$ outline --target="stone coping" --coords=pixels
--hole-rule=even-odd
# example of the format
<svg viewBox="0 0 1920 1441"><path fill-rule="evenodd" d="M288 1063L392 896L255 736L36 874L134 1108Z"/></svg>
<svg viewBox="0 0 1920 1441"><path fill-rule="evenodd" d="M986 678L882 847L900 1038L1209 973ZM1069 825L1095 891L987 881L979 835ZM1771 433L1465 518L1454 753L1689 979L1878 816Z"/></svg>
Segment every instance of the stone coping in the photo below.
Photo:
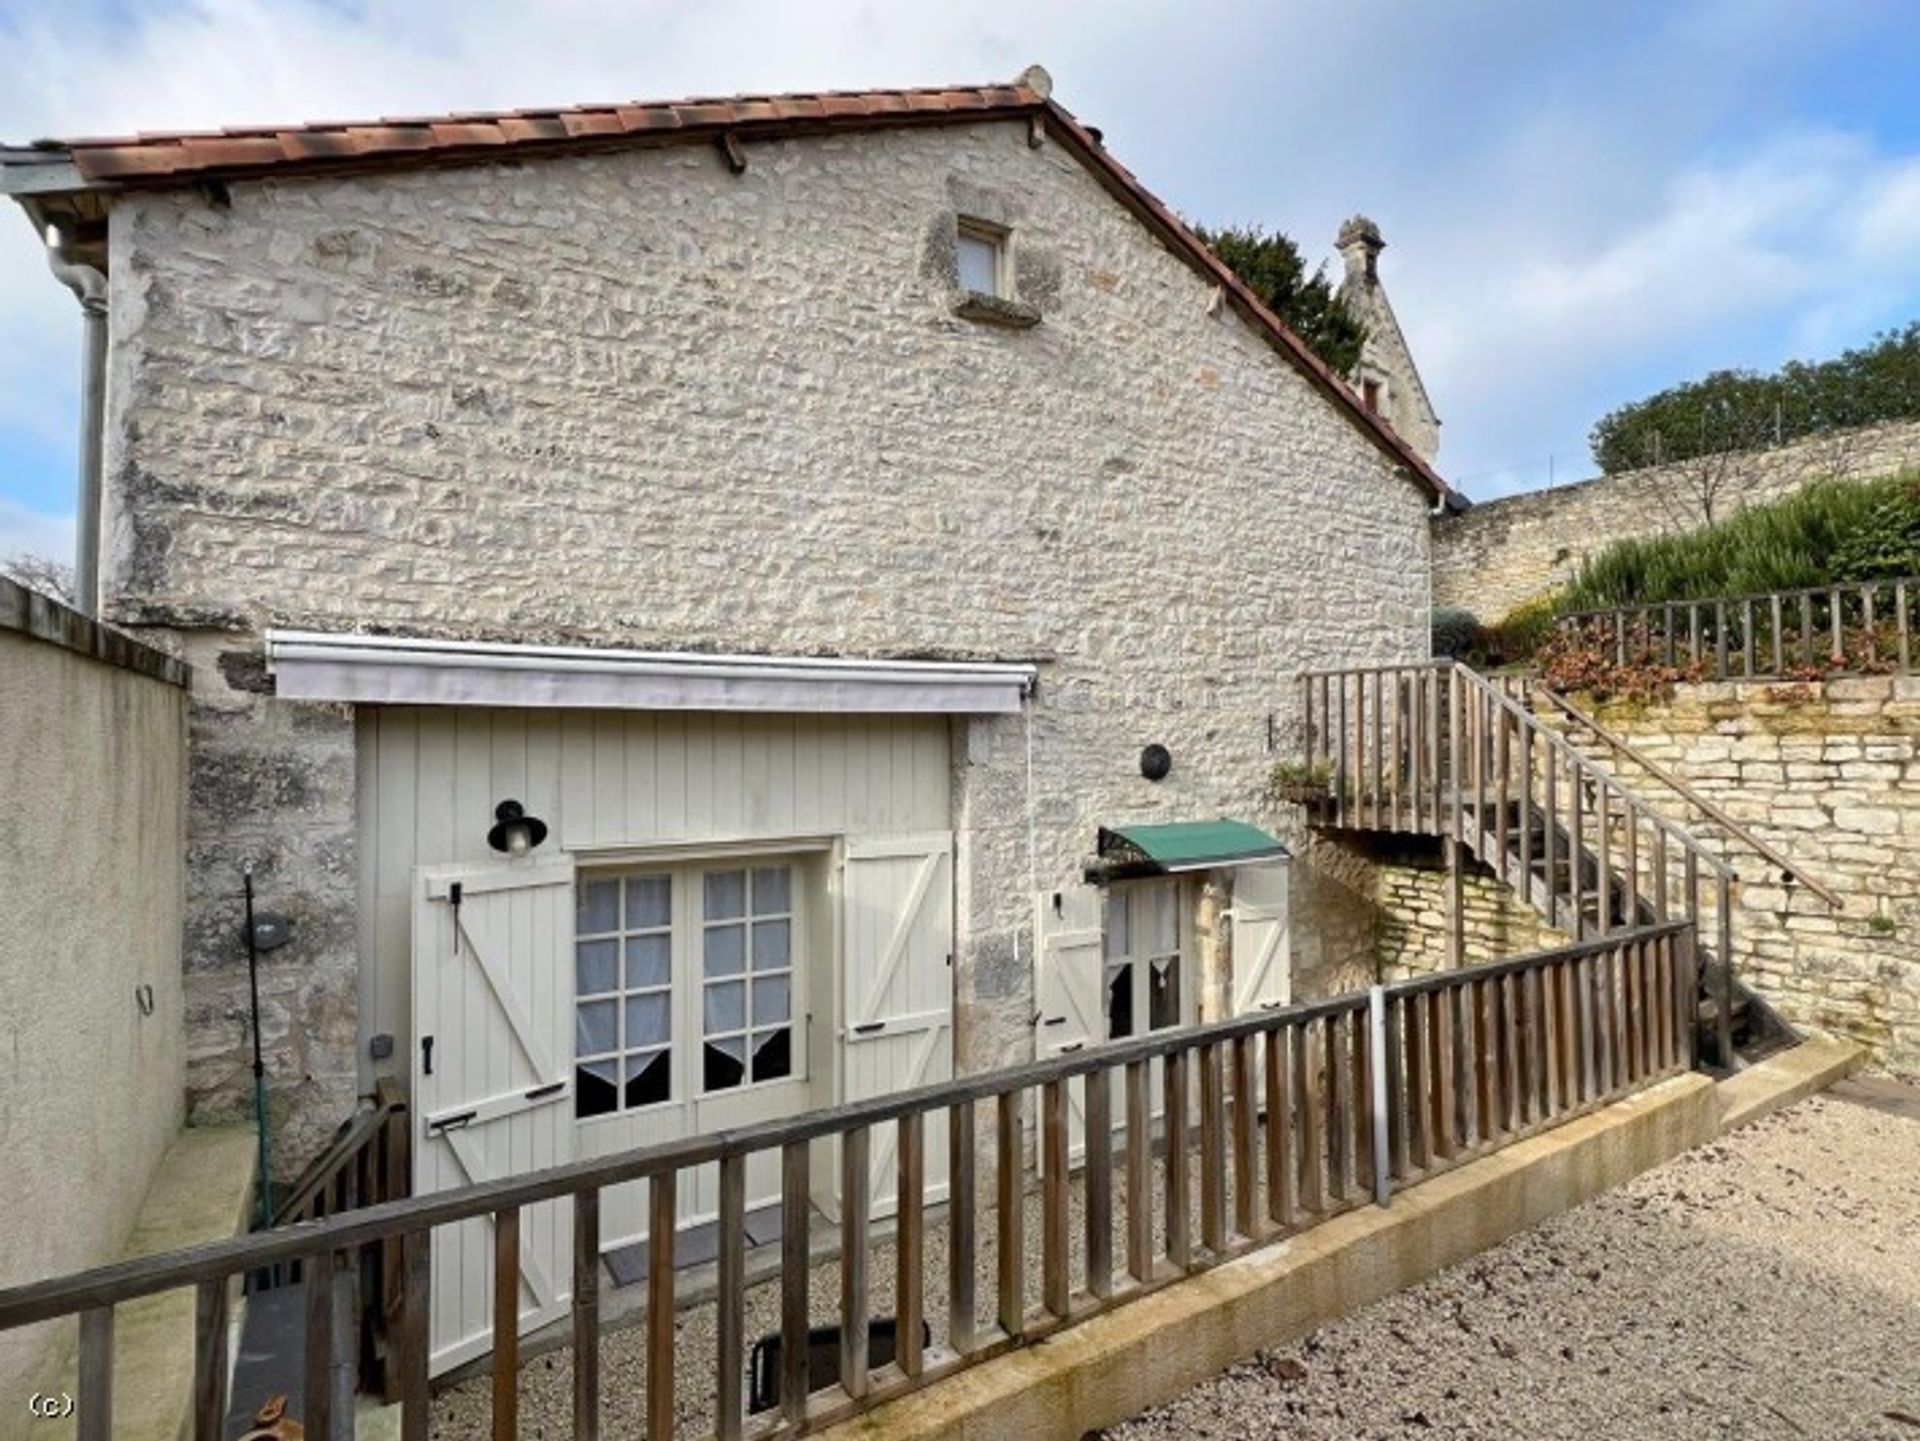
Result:
<svg viewBox="0 0 1920 1441"><path fill-rule="evenodd" d="M191 671L187 663L114 630L45 595L29 589L6 577L0 577L0 632L13 632L54 645L80 655L186 689Z"/></svg>

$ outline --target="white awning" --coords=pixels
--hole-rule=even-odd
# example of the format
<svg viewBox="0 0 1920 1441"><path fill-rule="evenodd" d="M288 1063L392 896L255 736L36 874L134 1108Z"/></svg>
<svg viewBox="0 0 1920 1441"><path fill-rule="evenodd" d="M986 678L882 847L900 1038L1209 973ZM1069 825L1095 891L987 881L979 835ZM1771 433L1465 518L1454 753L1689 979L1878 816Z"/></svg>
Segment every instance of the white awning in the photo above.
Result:
<svg viewBox="0 0 1920 1441"><path fill-rule="evenodd" d="M1030 665L726 655L484 643L269 629L266 638L268 667L280 698L304 700L423 705L839 713L862 712L985 714L1018 712L1037 675Z"/></svg>

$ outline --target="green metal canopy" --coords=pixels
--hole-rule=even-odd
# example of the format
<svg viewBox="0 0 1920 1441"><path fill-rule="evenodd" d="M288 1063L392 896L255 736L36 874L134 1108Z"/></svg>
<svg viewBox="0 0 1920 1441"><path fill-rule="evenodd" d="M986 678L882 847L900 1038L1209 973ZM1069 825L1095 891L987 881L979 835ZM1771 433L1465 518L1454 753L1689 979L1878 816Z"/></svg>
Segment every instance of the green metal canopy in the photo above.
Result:
<svg viewBox="0 0 1920 1441"><path fill-rule="evenodd" d="M1245 822L1222 820L1133 825L1100 829L1096 849L1111 871L1122 874L1169 874L1290 857L1285 845L1269 834Z"/></svg>

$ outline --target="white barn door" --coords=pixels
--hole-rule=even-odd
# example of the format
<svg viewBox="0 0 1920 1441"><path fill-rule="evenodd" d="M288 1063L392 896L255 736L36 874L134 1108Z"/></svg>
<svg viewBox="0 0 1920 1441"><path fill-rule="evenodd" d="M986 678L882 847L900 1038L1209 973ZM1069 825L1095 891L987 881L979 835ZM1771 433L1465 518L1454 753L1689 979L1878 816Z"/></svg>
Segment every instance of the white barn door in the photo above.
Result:
<svg viewBox="0 0 1920 1441"><path fill-rule="evenodd" d="M1101 892L1083 884L1036 896L1036 1059L1046 1059L1105 1043L1107 1032L1104 996L1104 940ZM1085 1128L1084 1078L1068 1082L1069 1165L1077 1165L1083 1156ZM1116 1123L1124 1114L1124 1105L1114 1112Z"/></svg>
<svg viewBox="0 0 1920 1441"><path fill-rule="evenodd" d="M1233 1015L1244 1015L1259 1009L1272 1009L1289 1004L1291 989L1288 900L1288 867L1283 864L1245 865L1234 872L1231 908L1232 928L1232 981Z"/></svg>
<svg viewBox="0 0 1920 1441"><path fill-rule="evenodd" d="M953 1072L952 991L952 837L947 833L847 840L843 876L841 1034L843 1073L842 1100L853 1102L951 1079ZM874 1215L892 1213L897 1203L897 1129L878 1127L871 1140L870 1199ZM944 1198L947 1182L947 1121L943 1110L926 1116L924 1142L928 1200Z"/></svg>
<svg viewBox="0 0 1920 1441"><path fill-rule="evenodd" d="M573 996L574 868L570 858L556 857L497 864L423 868L417 872L412 930L414 1189L420 1196L562 1164L573 1158ZM435 1228L431 1244L430 1370L437 1374L490 1349L493 1281L491 1219ZM520 1317L523 1332L563 1314L571 1297L571 1209L558 1200L526 1208L521 1223Z"/></svg>

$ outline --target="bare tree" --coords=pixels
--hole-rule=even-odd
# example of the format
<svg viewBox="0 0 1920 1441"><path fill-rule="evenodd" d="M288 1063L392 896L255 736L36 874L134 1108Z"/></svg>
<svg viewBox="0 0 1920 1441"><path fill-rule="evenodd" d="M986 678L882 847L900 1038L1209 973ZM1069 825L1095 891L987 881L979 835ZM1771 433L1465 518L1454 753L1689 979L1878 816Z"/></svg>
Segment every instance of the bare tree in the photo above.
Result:
<svg viewBox="0 0 1920 1441"><path fill-rule="evenodd" d="M28 589L33 590L69 605L74 603L75 579L73 565L29 552L20 552L7 556L0 556L0 575L5 577Z"/></svg>

